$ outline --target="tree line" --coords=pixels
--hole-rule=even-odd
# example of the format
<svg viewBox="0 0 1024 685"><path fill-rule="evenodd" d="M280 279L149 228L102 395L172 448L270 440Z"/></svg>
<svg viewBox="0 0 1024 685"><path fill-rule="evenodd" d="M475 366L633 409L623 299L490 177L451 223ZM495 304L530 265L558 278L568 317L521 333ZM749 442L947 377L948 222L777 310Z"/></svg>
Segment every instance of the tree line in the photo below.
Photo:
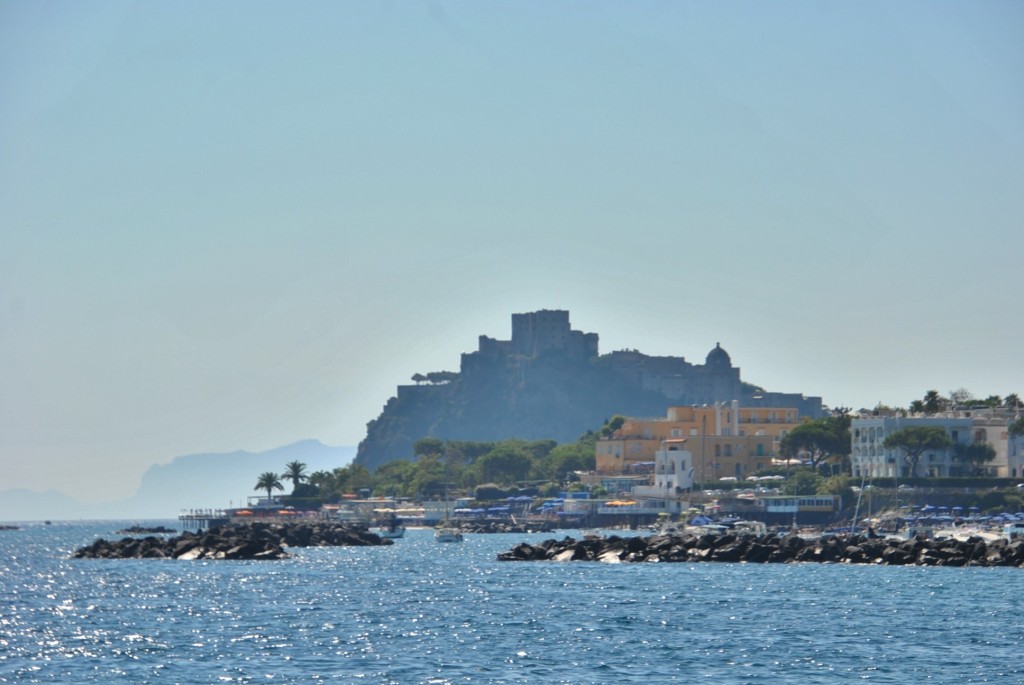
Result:
<svg viewBox="0 0 1024 685"><path fill-rule="evenodd" d="M542 494L559 491L563 485L576 479L575 472L594 470L596 442L600 434L608 434L623 421L623 417L613 417L597 432L589 431L575 442L559 444L555 440L447 441L431 437L423 438L414 443L413 461L396 460L382 465L372 472L361 465L351 464L328 471L322 470L308 473L306 464L296 461L286 464L284 473L265 472L259 475L254 489L266 492L269 500L275 491L284 491L283 481L292 481L292 493L284 497L284 502L314 506L341 501L345 495L371 494L380 497L435 499L443 498L446 488L452 492L472 492L484 486L514 486L538 491Z"/></svg>

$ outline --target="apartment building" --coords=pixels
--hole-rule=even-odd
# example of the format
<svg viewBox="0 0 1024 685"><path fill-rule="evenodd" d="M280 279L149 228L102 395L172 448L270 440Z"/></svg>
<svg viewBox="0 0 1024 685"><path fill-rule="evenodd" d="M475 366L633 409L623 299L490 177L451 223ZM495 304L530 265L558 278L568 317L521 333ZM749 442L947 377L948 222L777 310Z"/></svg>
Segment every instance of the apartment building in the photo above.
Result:
<svg viewBox="0 0 1024 685"><path fill-rule="evenodd" d="M681 406L668 408L666 416L657 418L630 418L609 438L599 440L595 449L596 469L601 474L637 473L647 470L664 441L685 438L687 450L693 455L694 481L709 482L725 477L743 479L752 473L776 464L781 457L779 450L781 439L801 422L796 408L742 407L734 401L706 406Z"/></svg>

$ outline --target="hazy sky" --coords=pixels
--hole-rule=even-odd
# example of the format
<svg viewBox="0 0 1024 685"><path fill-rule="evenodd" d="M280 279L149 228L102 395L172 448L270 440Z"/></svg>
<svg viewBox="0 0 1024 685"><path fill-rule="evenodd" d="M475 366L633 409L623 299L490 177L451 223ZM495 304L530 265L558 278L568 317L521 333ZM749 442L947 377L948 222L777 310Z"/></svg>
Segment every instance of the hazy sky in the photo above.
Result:
<svg viewBox="0 0 1024 685"><path fill-rule="evenodd" d="M0 488L60 489L88 502L129 495L148 466L190 452L266 449L304 438L355 446L396 388L416 373L458 369L460 353L476 350L478 334L508 340L512 312L568 308L574 329L599 333L602 353L627 348L699 362L720 341L747 380L777 391L820 395L829 406L906 405L926 391L966 388L978 395L1024 393L1024 322L1020 301L1024 242L1024 4L1017 2L250 2L0 2Z"/></svg>

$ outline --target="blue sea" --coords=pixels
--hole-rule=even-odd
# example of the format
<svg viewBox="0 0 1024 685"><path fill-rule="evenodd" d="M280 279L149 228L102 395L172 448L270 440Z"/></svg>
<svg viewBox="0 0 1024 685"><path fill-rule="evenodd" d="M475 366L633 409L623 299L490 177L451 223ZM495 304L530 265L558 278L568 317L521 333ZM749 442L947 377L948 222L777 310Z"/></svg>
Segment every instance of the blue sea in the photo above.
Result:
<svg viewBox="0 0 1024 685"><path fill-rule="evenodd" d="M177 521L22 524L21 530L0 531L0 683L349 683L397 684L518 683L612 684L691 683L1024 683L1024 568L966 569L824 565L636 564L497 562L496 555L520 542L568 535L468 535L464 544L437 544L427 530L414 530L388 547L293 549L291 560L259 562L68 559L73 550L130 524L177 526Z"/></svg>

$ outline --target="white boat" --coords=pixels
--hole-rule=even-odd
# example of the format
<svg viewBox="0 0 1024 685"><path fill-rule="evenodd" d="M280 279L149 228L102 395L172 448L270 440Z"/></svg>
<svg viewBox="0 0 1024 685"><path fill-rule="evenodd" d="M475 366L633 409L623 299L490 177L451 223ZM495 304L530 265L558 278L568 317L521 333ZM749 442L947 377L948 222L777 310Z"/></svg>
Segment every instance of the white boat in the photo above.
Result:
<svg viewBox="0 0 1024 685"><path fill-rule="evenodd" d="M1002 538L1012 541L1015 540L1024 540L1024 522L1018 522L1014 523L1009 523L1004 526L1002 530Z"/></svg>
<svg viewBox="0 0 1024 685"><path fill-rule="evenodd" d="M934 539L934 530L931 526L917 525L910 525L902 531L890 535L887 537L897 540L913 540L917 538L928 540Z"/></svg>
<svg viewBox="0 0 1024 685"><path fill-rule="evenodd" d="M959 541L967 541L973 538L980 539L987 543L994 542L1002 537L997 533L983 528L962 526L935 530L933 532L934 539L938 540L951 539Z"/></svg>
<svg viewBox="0 0 1024 685"><path fill-rule="evenodd" d="M442 543L454 543L463 541L463 533L457 528L449 525L447 467L447 457L448 449L447 442L445 446L444 499L444 518L443 525L435 531L435 541Z"/></svg>
<svg viewBox="0 0 1024 685"><path fill-rule="evenodd" d="M438 542L446 543L463 542L463 534L459 529L450 527L443 527L436 530L435 535L435 540Z"/></svg>
<svg viewBox="0 0 1024 685"><path fill-rule="evenodd" d="M396 513L396 508L393 499L391 509L385 512L378 520L378 526L376 532L381 538L390 539L398 539L403 537L405 532L405 526L400 523Z"/></svg>
<svg viewBox="0 0 1024 685"><path fill-rule="evenodd" d="M381 538L390 539L398 539L404 537L405 531L405 526L399 523L393 518L387 522L383 522L378 528L376 532Z"/></svg>

